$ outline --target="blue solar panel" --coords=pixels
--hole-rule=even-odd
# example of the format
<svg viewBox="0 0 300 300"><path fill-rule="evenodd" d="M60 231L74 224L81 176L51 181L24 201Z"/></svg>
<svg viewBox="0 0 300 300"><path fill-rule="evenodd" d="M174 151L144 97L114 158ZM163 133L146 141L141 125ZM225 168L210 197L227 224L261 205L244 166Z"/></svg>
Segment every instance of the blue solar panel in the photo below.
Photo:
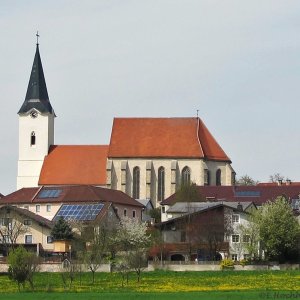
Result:
<svg viewBox="0 0 300 300"><path fill-rule="evenodd" d="M39 193L38 198L55 198L59 197L62 191L63 190L57 189L44 189Z"/></svg>
<svg viewBox="0 0 300 300"><path fill-rule="evenodd" d="M61 206L61 207L54 218L54 220L59 219L57 218L62 217L66 220L77 220L90 221L95 219L100 212L104 205L105 204L99 203L95 204L86 204L78 205L66 204Z"/></svg>
<svg viewBox="0 0 300 300"><path fill-rule="evenodd" d="M235 194L235 196L240 197L260 197L260 191L236 191Z"/></svg>

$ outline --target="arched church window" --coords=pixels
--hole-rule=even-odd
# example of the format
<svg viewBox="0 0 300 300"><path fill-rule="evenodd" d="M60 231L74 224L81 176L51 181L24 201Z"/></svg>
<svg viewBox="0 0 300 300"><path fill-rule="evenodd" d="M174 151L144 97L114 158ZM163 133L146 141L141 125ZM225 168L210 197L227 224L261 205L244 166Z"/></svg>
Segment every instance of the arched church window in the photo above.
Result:
<svg viewBox="0 0 300 300"><path fill-rule="evenodd" d="M190 180L191 176L191 173L190 168L186 166L186 167L183 168L181 176L181 181L182 185L186 185L190 184L191 178Z"/></svg>
<svg viewBox="0 0 300 300"><path fill-rule="evenodd" d="M210 185L210 171L207 169L205 169L204 172L204 185Z"/></svg>
<svg viewBox="0 0 300 300"><path fill-rule="evenodd" d="M220 186L221 184L221 171L219 168L216 172L216 185Z"/></svg>
<svg viewBox="0 0 300 300"><path fill-rule="evenodd" d="M134 167L133 172L133 191L132 195L134 199L139 199L140 195L140 168L138 167Z"/></svg>
<svg viewBox="0 0 300 300"><path fill-rule="evenodd" d="M157 193L158 197L158 201L160 201L164 200L165 190L165 171L164 167L160 167L158 170L158 189Z"/></svg>
<svg viewBox="0 0 300 300"><path fill-rule="evenodd" d="M32 132L31 134L30 141L30 145L33 146L36 144L36 139L35 132Z"/></svg>

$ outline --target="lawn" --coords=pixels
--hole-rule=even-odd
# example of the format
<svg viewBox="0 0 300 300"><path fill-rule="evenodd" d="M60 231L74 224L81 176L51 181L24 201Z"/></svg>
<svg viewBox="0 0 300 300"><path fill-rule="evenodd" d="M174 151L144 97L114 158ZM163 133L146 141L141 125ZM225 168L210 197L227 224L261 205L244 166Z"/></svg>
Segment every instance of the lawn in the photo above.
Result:
<svg viewBox="0 0 300 300"><path fill-rule="evenodd" d="M65 287L60 273L37 273L35 276L35 289L34 294L30 292L29 286L26 286L24 290L19 294L17 284L9 279L7 275L0 276L0 299L20 299L24 300L29 299L56 299L54 300L82 299L86 300L99 298L116 300L121 299L170 299L174 300L178 299L182 300L189 299L242 299L287 298L287 295L294 295L290 298L300 298L300 271L242 271L186 272L156 271L154 272L146 272L142 274L141 282L137 283L135 274L130 274L129 282L122 287L122 280L120 274L116 273L96 273L95 284L91 283L91 273L76 274L75 279L71 287L69 285L69 281Z"/></svg>

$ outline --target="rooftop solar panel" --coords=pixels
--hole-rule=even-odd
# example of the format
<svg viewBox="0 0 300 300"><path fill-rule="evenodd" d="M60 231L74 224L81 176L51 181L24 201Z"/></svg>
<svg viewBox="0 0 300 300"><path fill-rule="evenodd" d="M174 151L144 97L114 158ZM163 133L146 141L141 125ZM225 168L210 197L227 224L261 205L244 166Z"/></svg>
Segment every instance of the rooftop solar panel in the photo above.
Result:
<svg viewBox="0 0 300 300"><path fill-rule="evenodd" d="M260 197L260 191L236 191L235 194L236 197Z"/></svg>
<svg viewBox="0 0 300 300"><path fill-rule="evenodd" d="M75 204L77 205L67 204L61 206L61 207L54 218L54 221L61 217L62 217L66 220L73 220L90 221L95 219L100 212L104 205L105 204L99 203L95 203L97 204Z"/></svg>
<svg viewBox="0 0 300 300"><path fill-rule="evenodd" d="M59 197L62 191L63 190L57 189L44 189L39 193L38 198L42 199L43 198L55 198Z"/></svg>

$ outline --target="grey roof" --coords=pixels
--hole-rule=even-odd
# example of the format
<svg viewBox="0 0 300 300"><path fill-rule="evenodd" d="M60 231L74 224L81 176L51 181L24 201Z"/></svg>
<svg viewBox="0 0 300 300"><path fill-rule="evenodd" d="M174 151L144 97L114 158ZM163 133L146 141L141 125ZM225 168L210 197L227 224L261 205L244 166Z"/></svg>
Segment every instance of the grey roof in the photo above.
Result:
<svg viewBox="0 0 300 300"><path fill-rule="evenodd" d="M153 205L150 199L136 199L136 201L137 201L143 205L145 206L143 207L147 207L147 206L150 202L150 204L153 209Z"/></svg>
<svg viewBox="0 0 300 300"><path fill-rule="evenodd" d="M176 203L167 210L167 213L182 213L180 214L197 212L203 210L216 206L221 205L223 205L236 209L239 204L242 205L243 211L244 211L253 203L251 202L241 202L243 203L237 202L217 201L213 201L215 202L190 202L192 203L184 202L178 202Z"/></svg>
<svg viewBox="0 0 300 300"><path fill-rule="evenodd" d="M39 51L39 46L37 43L36 50L31 73L26 95L25 100L18 113L19 114L26 113L30 111L31 109L35 109L42 113L54 113L53 109L50 103L47 90L42 64Z"/></svg>

